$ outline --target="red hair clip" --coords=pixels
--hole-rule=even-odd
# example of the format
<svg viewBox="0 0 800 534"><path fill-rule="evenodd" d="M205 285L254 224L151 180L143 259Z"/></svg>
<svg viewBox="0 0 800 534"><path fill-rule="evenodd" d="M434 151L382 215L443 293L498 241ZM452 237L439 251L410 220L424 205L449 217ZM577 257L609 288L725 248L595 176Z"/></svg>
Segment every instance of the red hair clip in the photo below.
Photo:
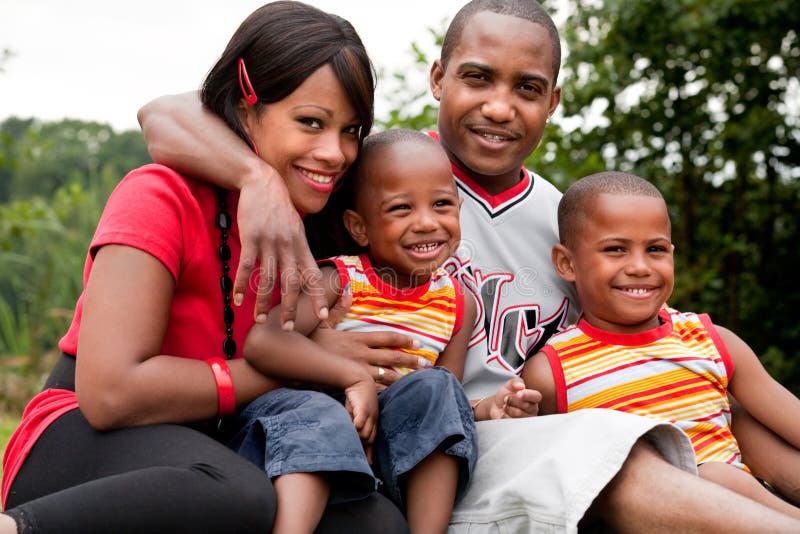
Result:
<svg viewBox="0 0 800 534"><path fill-rule="evenodd" d="M246 102L250 105L254 105L258 102L258 98L249 79L243 59L240 57L238 60L238 76L239 86Z"/></svg>

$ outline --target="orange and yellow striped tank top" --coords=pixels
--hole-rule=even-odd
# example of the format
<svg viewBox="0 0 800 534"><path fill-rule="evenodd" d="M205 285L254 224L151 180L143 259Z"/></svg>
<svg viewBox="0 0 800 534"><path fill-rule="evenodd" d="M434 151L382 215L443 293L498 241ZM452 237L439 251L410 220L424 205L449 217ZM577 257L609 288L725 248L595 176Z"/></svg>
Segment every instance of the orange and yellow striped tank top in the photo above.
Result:
<svg viewBox="0 0 800 534"><path fill-rule="evenodd" d="M415 338L421 347L415 350L403 350L425 358L433 365L452 337L459 330L463 317L463 291L459 283L441 268L434 272L427 283L408 289L399 289L383 281L373 269L368 257L364 255L354 256L338 256L328 260L337 267L342 288L349 284L353 299L349 312L337 326L338 330L359 331L390 330ZM413 370L406 368L394 368L403 375Z"/></svg>
<svg viewBox="0 0 800 534"><path fill-rule="evenodd" d="M586 408L607 408L670 421L680 427L690 438L699 464L712 461L729 463L746 470L736 441L730 429L730 407L727 395L727 387L734 370L732 361L724 344L707 314L683 313L673 309L663 309L659 314L662 324L653 330L632 334L618 334L597 329L582 319L577 325L552 337L545 349L554 376L559 412L564 413Z"/></svg>

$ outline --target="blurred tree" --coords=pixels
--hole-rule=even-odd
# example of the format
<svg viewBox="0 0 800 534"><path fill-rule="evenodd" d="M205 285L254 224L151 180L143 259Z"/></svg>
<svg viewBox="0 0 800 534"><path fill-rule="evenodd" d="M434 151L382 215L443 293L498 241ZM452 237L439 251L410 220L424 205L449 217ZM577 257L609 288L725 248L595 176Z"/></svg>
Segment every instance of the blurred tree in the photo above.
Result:
<svg viewBox="0 0 800 534"><path fill-rule="evenodd" d="M73 306L82 286L82 262L102 205L96 195L86 192L78 184L59 190L52 199L33 198L0 205L0 354L11 354L30 357L30 368L37 370L44 353L54 348L57 340L66 330Z"/></svg>
<svg viewBox="0 0 800 534"><path fill-rule="evenodd" d="M82 267L88 245L108 194L127 171L150 161L140 132L129 131L118 134L105 124L72 120L44 123L31 119L12 118L0 123L0 252L0 354L12 354L29 357L30 370L37 371L44 353L53 349L68 325L73 307L82 286Z"/></svg>
<svg viewBox="0 0 800 534"><path fill-rule="evenodd" d="M444 36L447 21L441 21L438 28L430 27L428 31L429 42L420 43L414 42L410 44L410 64L408 68L388 74L384 72L379 73L379 85L388 86L383 91L389 104L388 117L376 117L376 128L382 130L397 127L409 128L421 131L436 129L438 110L438 105L431 95L428 84L428 73L433 60L437 58Z"/></svg>
<svg viewBox="0 0 800 534"><path fill-rule="evenodd" d="M717 322L731 328L774 363L773 371L800 392L800 326L795 319L800 300L800 280L793 274L800 269L800 257L795 242L800 220L800 10L794 0L605 0L568 0L570 16L562 34L569 52L563 73L563 123L576 126L550 147L573 178L604 168L630 171L652 180L665 194L673 216L677 280L672 303L678 307L708 311Z"/></svg>
<svg viewBox="0 0 800 534"><path fill-rule="evenodd" d="M0 132L4 132L13 141L9 160L14 164L10 182L10 198L23 199L38 195L48 197L61 187L71 184L78 184L85 188L108 194L115 183L130 169L150 160L140 133L132 131L118 134L107 124L68 119L56 122L41 122L31 119L9 118L0 125Z"/></svg>

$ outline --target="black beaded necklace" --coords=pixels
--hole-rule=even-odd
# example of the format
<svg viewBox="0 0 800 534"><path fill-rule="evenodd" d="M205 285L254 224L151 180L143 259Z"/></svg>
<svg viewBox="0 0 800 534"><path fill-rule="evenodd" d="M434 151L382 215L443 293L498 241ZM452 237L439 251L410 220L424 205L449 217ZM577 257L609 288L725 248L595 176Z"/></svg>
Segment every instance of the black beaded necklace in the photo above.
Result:
<svg viewBox="0 0 800 534"><path fill-rule="evenodd" d="M220 279L220 286L223 297L223 318L225 326L225 338L222 345L223 352L228 360L236 354L236 344L233 338L233 332L234 312L232 306L232 295L233 283L230 277L230 270L229 261L231 257L231 250L227 242L229 237L228 233L232 223L232 219L226 208L227 191L218 187L217 192L218 212L215 218L216 225L220 230L220 246L217 252L222 263L222 273Z"/></svg>

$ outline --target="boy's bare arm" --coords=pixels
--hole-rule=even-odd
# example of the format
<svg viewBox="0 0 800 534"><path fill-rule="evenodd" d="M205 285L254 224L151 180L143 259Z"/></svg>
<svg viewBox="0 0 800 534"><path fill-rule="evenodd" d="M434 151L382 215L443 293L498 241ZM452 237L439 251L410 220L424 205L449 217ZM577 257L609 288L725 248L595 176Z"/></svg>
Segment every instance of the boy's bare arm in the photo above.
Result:
<svg viewBox="0 0 800 534"><path fill-rule="evenodd" d="M800 449L800 400L768 374L751 348L738 336L726 328L716 326L721 338L726 346L734 364L733 376L729 381L728 389L738 402L756 419L796 448Z"/></svg>
<svg viewBox="0 0 800 534"><path fill-rule="evenodd" d="M535 390L541 393L541 399L539 403L539 415L546 415L558 413L556 389L555 382L551 366L545 353L539 352L526 360L521 376L527 388Z"/></svg>
<svg viewBox="0 0 800 534"><path fill-rule="evenodd" d="M346 397L346 407L350 413L360 437L368 444L374 440L378 413L378 404L373 379L367 366L329 351L306 336L316 328L319 321L313 313L310 296L303 293L298 302L297 317L294 330L283 329L276 314L271 315L265 323L253 325L246 339L243 354L248 363L265 375L283 380L304 382L344 390ZM340 291L339 277L335 269L326 267L322 270L324 294L319 296L332 304Z"/></svg>
<svg viewBox="0 0 800 534"><path fill-rule="evenodd" d="M445 367L449 370L461 381L463 377L465 363L468 345L473 329L477 312L477 307L474 298L468 293L464 291L464 309L461 326L459 330L450 340L446 348L442 351L437 360L436 365Z"/></svg>
<svg viewBox="0 0 800 534"><path fill-rule="evenodd" d="M522 378L515 377L508 380L492 395L473 402L475 421L509 418L518 418L555 413L555 400L554 385L548 389L547 381L553 379L548 366L540 379L534 377L534 370L529 359L524 366ZM543 404L548 396L552 396L552 409L547 404L543 410ZM526 370L529 375L529 380L524 380Z"/></svg>
<svg viewBox="0 0 800 534"><path fill-rule="evenodd" d="M270 314L266 322L253 325L245 341L243 355L251 365L266 375L285 379L312 382L341 388L341 383L337 382L338 373L329 373L320 370L327 368L327 362L320 363L321 356L331 353L310 340L308 336L317 326L319 322L312 310L310 294L303 292L298 299L297 314L292 330L288 330L282 326L277 314ZM335 269L326 267L321 270L322 297L326 303L335 301L339 288L339 277ZM312 361L321 365L309 365ZM338 354L332 359L339 359Z"/></svg>
<svg viewBox="0 0 800 534"><path fill-rule="evenodd" d="M280 271L282 296L281 323L294 320L296 303L300 291L307 285L316 295L319 291L317 284L319 272L308 246L302 221L293 206L281 176L264 161L217 116L203 107L196 92L158 97L140 109L137 116L152 159L185 174L226 188L240 190L237 219L241 234L242 250L233 290L235 302L239 302L247 290L257 259L262 266L258 275L258 294L254 313L259 322L265 320L276 277ZM321 301L312 299L316 315L321 318L327 314L327 309Z"/></svg>

